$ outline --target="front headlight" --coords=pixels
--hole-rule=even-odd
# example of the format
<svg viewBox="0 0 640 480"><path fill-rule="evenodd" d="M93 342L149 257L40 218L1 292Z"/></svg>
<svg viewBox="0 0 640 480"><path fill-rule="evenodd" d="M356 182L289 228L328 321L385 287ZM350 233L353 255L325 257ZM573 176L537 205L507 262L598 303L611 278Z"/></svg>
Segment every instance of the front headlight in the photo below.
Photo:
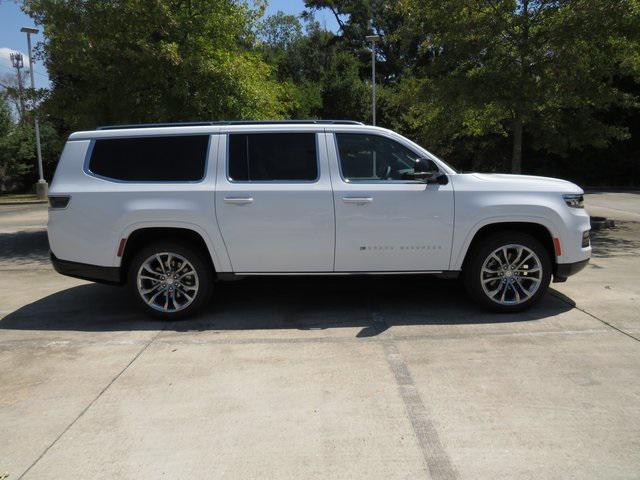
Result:
<svg viewBox="0 0 640 480"><path fill-rule="evenodd" d="M564 194L563 197L564 200L567 205L572 208L584 208L584 198L582 194Z"/></svg>

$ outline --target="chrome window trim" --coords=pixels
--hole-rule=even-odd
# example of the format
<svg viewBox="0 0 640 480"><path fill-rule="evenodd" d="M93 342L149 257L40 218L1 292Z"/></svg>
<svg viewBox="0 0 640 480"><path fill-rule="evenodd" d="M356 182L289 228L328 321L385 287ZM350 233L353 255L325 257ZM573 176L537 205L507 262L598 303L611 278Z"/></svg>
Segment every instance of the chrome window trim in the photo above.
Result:
<svg viewBox="0 0 640 480"><path fill-rule="evenodd" d="M364 133L344 131L346 132L331 132L334 142L334 146L336 154L340 176L343 182L347 184L366 184L370 185L387 184L396 184L427 185L427 182L416 180L353 180L345 178L342 167L342 160L340 154L339 146L337 138L337 134L341 134L364 135L380 137L394 142L398 144L422 158L425 157L421 154L392 138L374 133L368 132L362 132ZM440 167L433 159L429 158L436 166L441 174L443 173Z"/></svg>
<svg viewBox="0 0 640 480"><path fill-rule="evenodd" d="M261 132L241 131L236 133L232 132L225 133L226 137L226 142L225 177L228 182L232 184L315 184L319 182L321 177L321 171L319 149L319 134L323 132L311 131L312 132L301 131L285 131ZM266 180L254 181L250 180L244 181L231 179L229 175L230 171L230 135L263 135L267 134L313 134L315 138L316 179L311 180Z"/></svg>

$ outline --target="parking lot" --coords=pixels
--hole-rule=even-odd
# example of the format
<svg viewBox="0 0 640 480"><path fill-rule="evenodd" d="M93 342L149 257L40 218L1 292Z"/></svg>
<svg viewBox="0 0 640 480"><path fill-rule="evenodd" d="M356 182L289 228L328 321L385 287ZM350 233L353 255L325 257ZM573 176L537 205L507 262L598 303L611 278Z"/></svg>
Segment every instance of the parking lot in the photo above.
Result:
<svg viewBox="0 0 640 480"><path fill-rule="evenodd" d="M473 479L640 478L640 193L596 193L586 196L589 213L615 219L617 227L593 233L594 256L587 269L563 284L555 284L538 306L520 315L497 315L483 312L468 300L458 282L421 277L257 278L218 284L214 300L204 314L186 322L162 323L139 314L124 290L60 276L49 265L45 226L47 213L44 205L0 206L0 479L215 478Z"/></svg>

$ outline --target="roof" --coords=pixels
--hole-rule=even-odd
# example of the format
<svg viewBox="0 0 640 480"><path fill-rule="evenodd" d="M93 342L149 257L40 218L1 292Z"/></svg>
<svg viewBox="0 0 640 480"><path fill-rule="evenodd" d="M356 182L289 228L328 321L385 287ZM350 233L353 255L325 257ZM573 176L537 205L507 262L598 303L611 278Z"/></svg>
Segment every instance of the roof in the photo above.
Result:
<svg viewBox="0 0 640 480"><path fill-rule="evenodd" d="M207 135L216 133L243 132L277 132L281 131L292 132L321 132L342 130L359 131L363 130L372 131L381 131L382 129L359 122L344 120L294 120L246 121L221 121L166 123L119 125L98 127L94 130L78 131L71 134L68 139L72 141L79 140L90 140L104 138L113 138L164 135Z"/></svg>
<svg viewBox="0 0 640 480"><path fill-rule="evenodd" d="M96 130L135 129L144 128L179 127L210 126L245 125L365 125L361 122L348 120L236 120L232 121L213 121L191 122L157 123L135 124L112 125L96 127Z"/></svg>

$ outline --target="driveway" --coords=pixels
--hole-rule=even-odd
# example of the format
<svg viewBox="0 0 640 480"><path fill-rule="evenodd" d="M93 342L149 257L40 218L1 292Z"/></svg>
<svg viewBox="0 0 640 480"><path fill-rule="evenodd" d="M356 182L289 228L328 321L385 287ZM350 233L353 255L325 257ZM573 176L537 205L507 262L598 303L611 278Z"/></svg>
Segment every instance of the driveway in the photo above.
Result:
<svg viewBox="0 0 640 480"><path fill-rule="evenodd" d="M640 469L640 194L599 193L586 196L590 213L617 219L617 228L593 233L594 257L586 270L563 284L557 284L536 308L519 315L492 315L479 310L467 300L458 282L419 277L321 278L258 278L219 284L213 304L195 320L164 324L139 315L124 290L63 277L53 272L47 260L46 209L40 205L0 207L0 474L10 479L219 478L469 479L560 478L632 479Z"/></svg>

